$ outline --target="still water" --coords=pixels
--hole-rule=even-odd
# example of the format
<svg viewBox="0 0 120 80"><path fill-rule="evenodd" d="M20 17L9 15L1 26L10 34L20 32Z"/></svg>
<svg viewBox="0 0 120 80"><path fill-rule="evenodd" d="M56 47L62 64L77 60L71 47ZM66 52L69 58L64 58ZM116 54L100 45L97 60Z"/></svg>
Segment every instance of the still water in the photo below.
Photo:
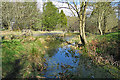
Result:
<svg viewBox="0 0 120 80"><path fill-rule="evenodd" d="M70 48L71 47L65 46L63 48L59 48L58 47L57 52L54 56L50 57L48 56L50 55L45 55L46 61L48 67L47 68L45 72L44 70L44 74L45 76L44 77L52 78L58 76L60 76L60 74L65 73L67 73L67 71L72 71L72 72L76 71L77 66L78 66L80 54L77 52L77 50L73 52Z"/></svg>
<svg viewBox="0 0 120 80"><path fill-rule="evenodd" d="M114 77L105 69L102 68L104 67L100 67L94 64L90 58L86 57L81 53L80 54L79 50L75 50L70 48L71 44L61 47L59 47L50 51L50 53L50 54L49 54L46 54L44 58L46 59L46 63L48 64L44 64L47 66L46 70L42 70L44 71L40 74L44 77L49 78L58 78L63 76L67 76L71 77L73 76L77 78L109 78ZM64 38L69 41L70 38L66 37L68 38ZM53 54L52 56L50 55L51 54Z"/></svg>

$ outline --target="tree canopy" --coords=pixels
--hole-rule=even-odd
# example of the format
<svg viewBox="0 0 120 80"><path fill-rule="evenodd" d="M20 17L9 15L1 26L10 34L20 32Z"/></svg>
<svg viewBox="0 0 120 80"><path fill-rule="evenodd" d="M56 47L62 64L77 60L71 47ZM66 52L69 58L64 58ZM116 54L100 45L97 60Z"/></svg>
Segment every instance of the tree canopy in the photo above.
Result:
<svg viewBox="0 0 120 80"><path fill-rule="evenodd" d="M40 23L39 18L40 20L39 15L39 11L37 7L37 2L2 2L2 21L3 27L8 28L6 29L18 30L18 29L20 30L26 28L36 29L37 28L37 24Z"/></svg>
<svg viewBox="0 0 120 80"><path fill-rule="evenodd" d="M97 25L101 35L105 33L106 32L107 32L114 27L116 27L118 25L118 21L114 10L111 4L111 2L99 2L95 3L95 6L92 13L90 18L92 22L92 23L96 24L96 27Z"/></svg>
<svg viewBox="0 0 120 80"><path fill-rule="evenodd" d="M52 2L48 2L44 4L43 9L43 15L42 19L43 29L46 30L50 31L55 29L55 27L57 24L59 20L59 12L57 8L56 9L55 4L54 6Z"/></svg>
<svg viewBox="0 0 120 80"><path fill-rule="evenodd" d="M64 31L67 27L67 18L62 9L60 13L60 18L59 18L61 26L61 29L62 27Z"/></svg>

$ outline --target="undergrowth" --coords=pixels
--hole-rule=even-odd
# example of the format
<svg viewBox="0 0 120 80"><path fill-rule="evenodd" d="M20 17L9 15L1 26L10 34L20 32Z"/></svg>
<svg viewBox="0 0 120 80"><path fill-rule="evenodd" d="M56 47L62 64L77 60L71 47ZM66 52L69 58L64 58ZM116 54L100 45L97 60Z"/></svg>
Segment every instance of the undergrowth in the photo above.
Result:
<svg viewBox="0 0 120 80"><path fill-rule="evenodd" d="M110 73L116 77L116 78L120 78L120 58L119 47L118 45L120 41L118 36L120 35L120 32L113 32L115 33L111 33L104 35L99 35L93 38L94 39L90 38L92 39L89 38L89 42L86 46L87 50L86 54L87 52L88 56L92 58L93 62L94 62L99 65L103 65L106 69L108 68Z"/></svg>

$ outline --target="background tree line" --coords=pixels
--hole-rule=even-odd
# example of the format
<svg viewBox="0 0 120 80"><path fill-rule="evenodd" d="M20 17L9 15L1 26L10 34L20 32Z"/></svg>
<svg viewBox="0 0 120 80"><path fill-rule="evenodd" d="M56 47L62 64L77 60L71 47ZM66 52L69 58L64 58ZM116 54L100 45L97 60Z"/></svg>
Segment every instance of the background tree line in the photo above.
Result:
<svg viewBox="0 0 120 80"><path fill-rule="evenodd" d="M37 7L37 2L2 2L2 24L3 28L10 30L15 30L30 29L34 29L34 30L38 29L41 24L40 15L39 11Z"/></svg>
<svg viewBox="0 0 120 80"><path fill-rule="evenodd" d="M43 13L41 13L37 7L37 2L2 2L2 27L3 29L14 30L19 30L19 31L23 29L41 30L46 31L44 30L49 31L54 30L56 29L56 25L59 24L60 28L62 28L66 26L67 26L67 18L63 11L62 11L59 13L58 9L51 3L53 2L48 2L44 4L43 11ZM64 30L63 28L62 30Z"/></svg>
<svg viewBox="0 0 120 80"><path fill-rule="evenodd" d="M86 26L86 30L89 32L96 33L100 33L102 35L108 32L113 32L111 31L115 29L112 28L116 28L115 30L119 29L117 27L118 25L118 20L117 15L115 10L117 10L117 7L113 6L116 5L110 2L99 2L97 3L92 4L93 8L93 10L90 16L91 17L87 17L86 22L87 23Z"/></svg>
<svg viewBox="0 0 120 80"><path fill-rule="evenodd" d="M92 3L88 3L87 7L93 7L91 13L86 13L84 14L82 11L86 11L83 9L85 9L84 2L81 2L81 6L80 10L77 9L77 5L73 0L73 4L74 10L75 8L77 13L77 10L79 14L75 17L75 16L70 17L65 15L64 11L63 10L59 11L59 10L52 2L48 2L44 3L43 8L43 12L39 12L41 11L37 8L37 2L2 2L2 28L10 30L17 30L28 29L37 30L48 31L55 30L70 31L74 32L75 31L80 31L84 29L79 29L81 24L84 24L80 22L80 16L83 16L82 20L84 19L85 25L84 23L85 28L85 32L96 33L98 33L102 35L105 33L110 32L114 29L117 30L118 23L118 19L116 16L116 12L117 8L113 6L114 5L110 2L102 2ZM71 8L70 3L66 3L70 6ZM90 15L88 16L86 15Z"/></svg>

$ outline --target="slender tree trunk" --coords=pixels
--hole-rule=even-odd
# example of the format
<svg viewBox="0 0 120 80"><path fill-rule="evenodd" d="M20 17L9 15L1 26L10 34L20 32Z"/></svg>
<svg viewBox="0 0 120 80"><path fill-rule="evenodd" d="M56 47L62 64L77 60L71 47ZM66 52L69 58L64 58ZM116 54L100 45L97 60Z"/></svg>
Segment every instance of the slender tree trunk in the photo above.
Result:
<svg viewBox="0 0 120 80"><path fill-rule="evenodd" d="M101 35L103 35L103 33L101 27L101 22L99 20L98 24L99 30Z"/></svg>
<svg viewBox="0 0 120 80"><path fill-rule="evenodd" d="M80 38L83 45L85 45L85 43L87 43L86 37L85 34L85 21L86 15L87 3L90 1L86 2L82 2L80 9L80 19L79 17L80 21Z"/></svg>
<svg viewBox="0 0 120 80"><path fill-rule="evenodd" d="M83 18L82 20L83 16L83 13L82 15L83 9L83 2L82 2L81 6L80 9L81 7L80 12L80 19L79 17L80 21L80 24L79 22L80 26L80 35L82 36L83 35L82 26L82 22Z"/></svg>
<svg viewBox="0 0 120 80"><path fill-rule="evenodd" d="M102 34L103 36L103 33L101 27L101 16L99 12L98 17L98 28L101 36Z"/></svg>
<svg viewBox="0 0 120 80"><path fill-rule="evenodd" d="M101 26L102 28L101 24L103 19L104 10L101 15L99 12L98 17L99 15L98 20L98 27L101 35L103 35L103 32Z"/></svg>
<svg viewBox="0 0 120 80"><path fill-rule="evenodd" d="M83 10L83 1L80 8L80 12L79 15L80 13L79 19L80 23L79 21L79 27L80 31L79 29L80 33L80 39L83 45L85 44L84 40L82 34L83 36L82 25L82 20L83 14L82 16Z"/></svg>
<svg viewBox="0 0 120 80"><path fill-rule="evenodd" d="M87 42L85 34L85 24L86 12L87 4L88 3L84 2L84 9L83 16L84 14L83 19L83 37L85 41L86 44Z"/></svg>

